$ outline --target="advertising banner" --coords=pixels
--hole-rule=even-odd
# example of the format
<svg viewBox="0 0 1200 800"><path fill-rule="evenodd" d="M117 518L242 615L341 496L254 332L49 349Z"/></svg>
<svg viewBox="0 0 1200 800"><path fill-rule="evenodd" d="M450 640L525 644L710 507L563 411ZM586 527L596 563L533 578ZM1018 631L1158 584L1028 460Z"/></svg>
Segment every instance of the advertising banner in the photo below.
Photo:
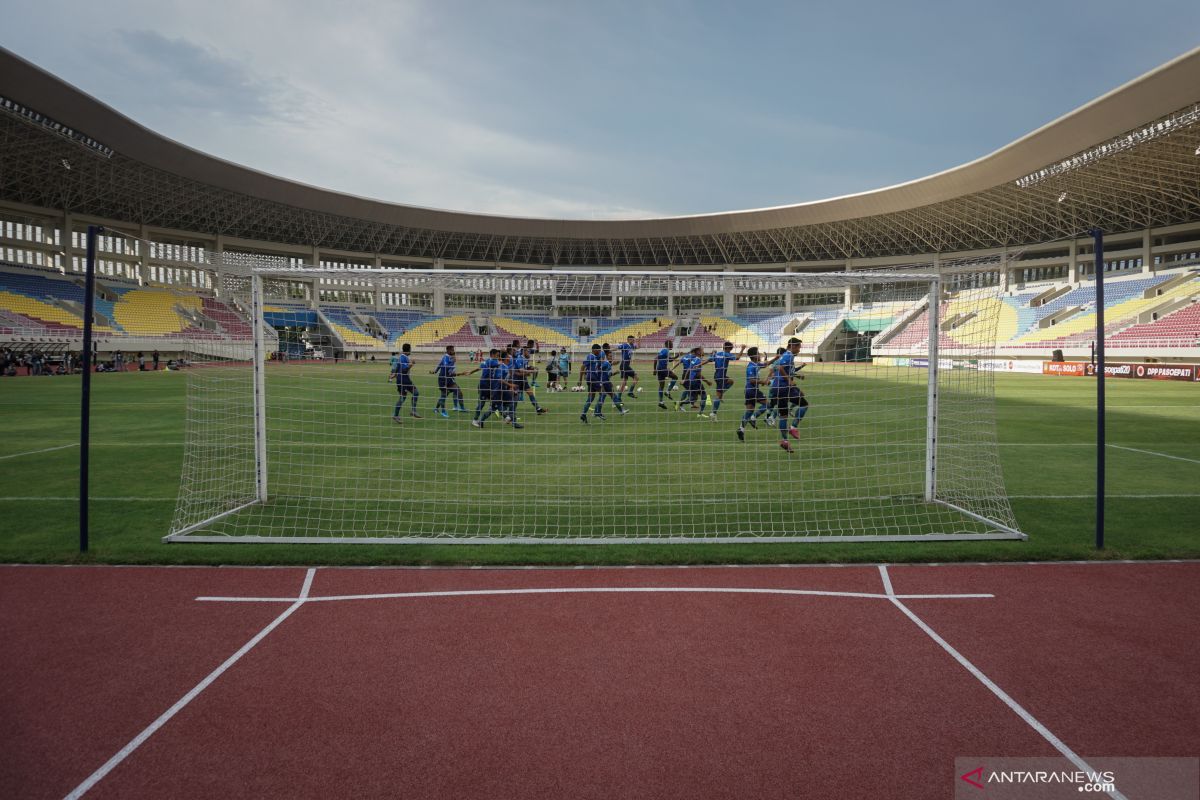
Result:
<svg viewBox="0 0 1200 800"><path fill-rule="evenodd" d="M1200 365L1190 364L1158 364L1114 362L1105 362L1105 377L1158 380L1195 381L1200 380ZM1089 362L1042 362L1043 373L1050 375L1081 376L1094 376L1096 372L1095 365Z"/></svg>

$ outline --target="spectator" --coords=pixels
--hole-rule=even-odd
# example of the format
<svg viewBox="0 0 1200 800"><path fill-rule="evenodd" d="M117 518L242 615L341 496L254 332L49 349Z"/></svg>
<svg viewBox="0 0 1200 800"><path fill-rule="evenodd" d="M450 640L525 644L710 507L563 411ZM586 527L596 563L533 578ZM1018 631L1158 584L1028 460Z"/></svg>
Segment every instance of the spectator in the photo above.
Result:
<svg viewBox="0 0 1200 800"><path fill-rule="evenodd" d="M125 363L123 352L118 350L115 354L112 363L113 371L124 371Z"/></svg>
<svg viewBox="0 0 1200 800"><path fill-rule="evenodd" d="M143 372L146 371L146 359L143 351L139 351L137 355L138 369L139 372Z"/></svg>
<svg viewBox="0 0 1200 800"><path fill-rule="evenodd" d="M159 352L157 349L152 352L152 362L154 371L158 371L159 367L160 357Z"/></svg>

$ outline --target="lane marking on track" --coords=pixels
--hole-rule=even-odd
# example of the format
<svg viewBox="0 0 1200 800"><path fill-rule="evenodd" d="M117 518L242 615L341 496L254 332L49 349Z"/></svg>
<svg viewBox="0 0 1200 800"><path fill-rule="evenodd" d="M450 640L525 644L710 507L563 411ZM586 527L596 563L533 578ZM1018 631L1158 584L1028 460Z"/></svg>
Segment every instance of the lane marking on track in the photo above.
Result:
<svg viewBox="0 0 1200 800"><path fill-rule="evenodd" d="M890 595L876 593L742 587L563 587L555 588L498 589L492 590L452 590L442 591L320 596L305 598L307 603L365 600L518 595L562 594L627 594L650 593L743 594L764 594L802 596L843 597L865 599L890 600ZM298 602L296 597L236 597L202 596L195 599L202 602L250 602L285 603ZM907 599L991 599L993 594L926 594L922 595L903 595Z"/></svg>
<svg viewBox="0 0 1200 800"><path fill-rule="evenodd" d="M1113 444L1107 446L1114 448L1134 452L1152 455L1170 459L1182 461L1196 464L1200 464L1200 460L1182 457L1158 452Z"/></svg>
<svg viewBox="0 0 1200 800"><path fill-rule="evenodd" d="M0 460L4 460L9 459L36 454L50 452L79 446L77 442L68 444L30 451L0 456Z"/></svg>
<svg viewBox="0 0 1200 800"><path fill-rule="evenodd" d="M895 594L886 565L879 565L879 570L886 593L886 597L927 635L1023 720L1028 725L1081 771L1092 773L1097 772L1026 710L907 607L901 601L905 596ZM1106 793L1115 800L1127 800L1116 788Z"/></svg>
<svg viewBox="0 0 1200 800"><path fill-rule="evenodd" d="M292 604L263 629L180 699L71 792L66 800L74 800L81 797L101 780L210 685L306 602L316 570L310 567L307 572L299 597L292 599Z"/></svg>

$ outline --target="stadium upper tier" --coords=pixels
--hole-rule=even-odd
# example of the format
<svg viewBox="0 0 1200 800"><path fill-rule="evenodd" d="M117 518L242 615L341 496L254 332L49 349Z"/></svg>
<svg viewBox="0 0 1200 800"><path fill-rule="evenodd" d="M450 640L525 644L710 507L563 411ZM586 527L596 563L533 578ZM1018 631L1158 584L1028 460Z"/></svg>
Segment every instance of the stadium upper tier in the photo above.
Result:
<svg viewBox="0 0 1200 800"><path fill-rule="evenodd" d="M642 220L566 220L518 218L427 209L360 198L297 183L212 157L159 135L6 50L0 49L0 201L33 213L83 215L127 226L186 232L197 237L221 237L430 263L437 259L497 265L589 265L623 267L801 266L805 263L1010 248L1069 238L1096 226L1112 234L1200 221L1200 49L1185 54L984 157L926 178L850 196L765 209Z"/></svg>

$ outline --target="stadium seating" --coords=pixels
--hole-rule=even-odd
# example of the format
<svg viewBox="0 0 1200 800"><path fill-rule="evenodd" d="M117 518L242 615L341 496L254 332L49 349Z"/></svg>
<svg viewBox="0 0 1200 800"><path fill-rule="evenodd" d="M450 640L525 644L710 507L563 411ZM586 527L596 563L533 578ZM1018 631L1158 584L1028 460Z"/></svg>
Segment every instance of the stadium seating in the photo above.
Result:
<svg viewBox="0 0 1200 800"><path fill-rule="evenodd" d="M550 318L538 318L542 321L534 322L527 318L507 317L497 316L491 318L493 342L510 342L514 339L526 340L531 339L553 346L572 346L578 344L578 340L559 329L542 323Z"/></svg>
<svg viewBox="0 0 1200 800"><path fill-rule="evenodd" d="M384 350L389 346L386 340L382 340L364 330L354 319L350 308L337 306L321 306L321 310L329 324L347 346L372 348Z"/></svg>
<svg viewBox="0 0 1200 800"><path fill-rule="evenodd" d="M1200 281L1194 279L1177 285L1162 294L1148 298L1142 297L1146 291L1175 276L1167 275L1106 283L1105 302L1105 335L1114 335L1121 330L1135 323L1139 314L1161 304L1200 292ZM1044 348L1048 346L1079 344L1085 343L1094 338L1097 318L1095 307L1094 287L1089 287L1093 294L1091 307L1055 325L1037 330L1017 339L1015 346Z"/></svg>
<svg viewBox="0 0 1200 800"><path fill-rule="evenodd" d="M461 326L449 335L444 335L432 343L439 346L453 345L457 348L470 349L482 349L488 347L488 339L474 332L469 321L465 316L460 316L463 321ZM439 322L446 323L456 318L451 317L440 320Z"/></svg>
<svg viewBox="0 0 1200 800"><path fill-rule="evenodd" d="M374 311L370 314L387 331L387 340L390 346L395 349L397 339L409 330L433 318L426 311L402 310L393 309Z"/></svg>
<svg viewBox="0 0 1200 800"><path fill-rule="evenodd" d="M713 334L720 339L733 342L739 350L742 345L748 347L757 347L765 353L774 348L774 343L761 335L754 329L737 317L725 317L704 315L700 317L700 325L711 328Z"/></svg>
<svg viewBox="0 0 1200 800"><path fill-rule="evenodd" d="M248 340L252 338L252 330L250 326L243 318L222 302L209 298L202 298L202 308L204 315L218 323L230 338L236 340Z"/></svg>
<svg viewBox="0 0 1200 800"><path fill-rule="evenodd" d="M114 305L114 319L127 334L138 336L197 336L201 338L223 338L216 334L193 325L177 309L196 314L202 313L202 304L198 295L181 293L161 289L112 289L120 297Z"/></svg>
<svg viewBox="0 0 1200 800"><path fill-rule="evenodd" d="M483 347L486 340L470 331L468 315L461 314L444 317L432 318L409 329L402 335L397 336L392 343L393 348L397 348L403 344L408 343L414 346L424 346L438 344L459 344L458 340L443 342L444 338L463 333L464 326L468 334L478 340L472 347Z"/></svg>
<svg viewBox="0 0 1200 800"><path fill-rule="evenodd" d="M675 323L674 319L663 317L649 317L632 322L627 318L616 320L600 320L589 344L608 342L614 346L625 341L629 335L634 336L636 345L643 348L660 347L665 339L669 338Z"/></svg>
<svg viewBox="0 0 1200 800"><path fill-rule="evenodd" d="M1123 346L1134 344L1139 346L1186 347L1194 347L1200 345L1200 302L1193 303L1175 311L1153 322L1135 325L1120 332L1107 340L1112 346Z"/></svg>

